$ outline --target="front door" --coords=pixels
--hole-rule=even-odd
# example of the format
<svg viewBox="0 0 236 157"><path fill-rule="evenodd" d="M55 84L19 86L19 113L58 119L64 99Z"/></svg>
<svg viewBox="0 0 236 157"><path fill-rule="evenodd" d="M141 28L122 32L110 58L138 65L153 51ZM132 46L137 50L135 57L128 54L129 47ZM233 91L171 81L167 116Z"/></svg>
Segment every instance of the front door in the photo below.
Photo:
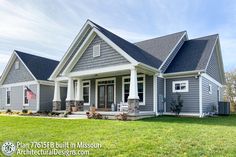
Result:
<svg viewBox="0 0 236 157"><path fill-rule="evenodd" d="M98 109L107 111L111 110L111 104L114 103L114 81L112 82L102 81L102 83L98 84L98 98L97 102L98 106Z"/></svg>

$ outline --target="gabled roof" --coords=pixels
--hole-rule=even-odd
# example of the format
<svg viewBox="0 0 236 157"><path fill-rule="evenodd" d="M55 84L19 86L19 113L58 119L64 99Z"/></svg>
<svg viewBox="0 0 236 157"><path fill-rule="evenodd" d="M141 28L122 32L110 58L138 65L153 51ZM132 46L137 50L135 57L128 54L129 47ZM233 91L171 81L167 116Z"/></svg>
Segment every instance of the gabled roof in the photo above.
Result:
<svg viewBox="0 0 236 157"><path fill-rule="evenodd" d="M181 31L183 32L178 32L176 33L163 36L147 40L138 42L134 44L143 50L147 52L157 58L162 62L166 61L165 60L177 44L181 39L186 32L187 31Z"/></svg>
<svg viewBox="0 0 236 157"><path fill-rule="evenodd" d="M56 67L58 65L59 61L54 60L38 56L30 54L29 54L15 50L16 55L17 54L27 67L37 80L48 80L48 79Z"/></svg>
<svg viewBox="0 0 236 157"><path fill-rule="evenodd" d="M183 45L165 72L166 73L174 73L179 72L190 71L205 70L209 60L212 52L213 52L214 47L218 38L218 34L214 34L216 35L212 35L204 37L193 39L185 41Z"/></svg>
<svg viewBox="0 0 236 157"><path fill-rule="evenodd" d="M94 24L96 28L108 38L114 43L118 46L130 56L136 60L137 61L153 67L155 68L159 68L159 67L162 63L163 62L159 59L155 57L151 54L145 51L134 44L131 43L109 31L106 29L91 21L90 22Z"/></svg>

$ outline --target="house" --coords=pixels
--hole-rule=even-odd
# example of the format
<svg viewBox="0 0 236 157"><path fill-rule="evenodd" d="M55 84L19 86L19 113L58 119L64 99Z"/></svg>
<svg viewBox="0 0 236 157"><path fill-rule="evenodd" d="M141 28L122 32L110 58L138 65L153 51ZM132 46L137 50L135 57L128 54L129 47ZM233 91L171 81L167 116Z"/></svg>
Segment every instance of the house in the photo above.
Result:
<svg viewBox="0 0 236 157"><path fill-rule="evenodd" d="M59 63L58 61L53 60L37 56L28 54L15 50L12 55L6 67L0 80L0 110L5 110L10 109L14 111L20 111L26 109L34 112L39 111L48 111L52 110L52 101L54 89L54 82L48 80L48 78ZM28 101L27 93L27 89L31 90L36 97ZM61 83L61 96L66 95L66 86Z"/></svg>
<svg viewBox="0 0 236 157"><path fill-rule="evenodd" d="M214 105L217 110L218 102L223 100L223 85L225 84L224 71L220 46L219 35L212 35L194 39L189 39L186 31L176 33L135 43L131 43L127 41L89 20L88 19L74 40L61 60L52 72L44 81L50 84L54 89L47 91L48 95L53 95L52 111L70 110L71 106L78 106L80 111L84 111L89 110L90 105L94 105L98 111L109 112L114 104L127 105L128 107L127 112L131 115L149 115L172 114L170 107L172 100L176 97L176 93L180 94L183 101L183 107L180 114L197 116L201 117L212 110ZM7 93L6 76L10 76L9 70L5 70L1 82L2 93ZM7 96L1 93L2 106L6 106ZM40 109L41 104L40 98L38 104ZM38 86L41 85L38 79ZM23 77L20 73L18 77ZM66 91L65 95L61 94ZM52 81L55 84L51 85Z"/></svg>

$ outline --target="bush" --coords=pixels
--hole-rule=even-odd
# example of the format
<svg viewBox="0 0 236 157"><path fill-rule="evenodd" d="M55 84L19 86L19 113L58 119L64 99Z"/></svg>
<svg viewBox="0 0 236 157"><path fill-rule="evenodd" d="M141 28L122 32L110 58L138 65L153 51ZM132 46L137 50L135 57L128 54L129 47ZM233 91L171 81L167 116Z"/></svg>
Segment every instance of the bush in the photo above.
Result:
<svg viewBox="0 0 236 157"><path fill-rule="evenodd" d="M116 119L119 120L121 120L126 121L128 116L126 113L121 113L118 115L116 115Z"/></svg>
<svg viewBox="0 0 236 157"><path fill-rule="evenodd" d="M89 120L90 119L103 119L103 117L100 113L92 112L87 112L86 114Z"/></svg>
<svg viewBox="0 0 236 157"><path fill-rule="evenodd" d="M170 110L176 114L176 116L177 114L178 116L181 111L183 106L183 100L181 99L181 95L178 93L176 93L177 97L176 101L173 97L172 100L172 101L170 105L171 105Z"/></svg>
<svg viewBox="0 0 236 157"><path fill-rule="evenodd" d="M23 108L22 113L27 114L28 112L28 110L27 109L24 109Z"/></svg>
<svg viewBox="0 0 236 157"><path fill-rule="evenodd" d="M6 112L7 113L12 113L11 109L7 109Z"/></svg>

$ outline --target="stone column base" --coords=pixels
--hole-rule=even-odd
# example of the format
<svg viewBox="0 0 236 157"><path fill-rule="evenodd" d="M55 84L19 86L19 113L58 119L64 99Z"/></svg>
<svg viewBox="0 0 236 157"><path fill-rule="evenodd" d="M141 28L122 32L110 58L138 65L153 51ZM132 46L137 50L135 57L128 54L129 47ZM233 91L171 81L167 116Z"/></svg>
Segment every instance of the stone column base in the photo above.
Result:
<svg viewBox="0 0 236 157"><path fill-rule="evenodd" d="M84 111L84 101L76 101L75 103L78 108L78 111Z"/></svg>
<svg viewBox="0 0 236 157"><path fill-rule="evenodd" d="M73 100L69 100L71 101L66 101L66 110L67 112L71 112L72 110L71 109L72 105L75 105L75 101Z"/></svg>
<svg viewBox="0 0 236 157"><path fill-rule="evenodd" d="M139 113L139 100L137 99L128 99L128 114L133 114L134 115Z"/></svg>
<svg viewBox="0 0 236 157"><path fill-rule="evenodd" d="M53 104L52 111L56 111L61 110L61 101L53 101Z"/></svg>

